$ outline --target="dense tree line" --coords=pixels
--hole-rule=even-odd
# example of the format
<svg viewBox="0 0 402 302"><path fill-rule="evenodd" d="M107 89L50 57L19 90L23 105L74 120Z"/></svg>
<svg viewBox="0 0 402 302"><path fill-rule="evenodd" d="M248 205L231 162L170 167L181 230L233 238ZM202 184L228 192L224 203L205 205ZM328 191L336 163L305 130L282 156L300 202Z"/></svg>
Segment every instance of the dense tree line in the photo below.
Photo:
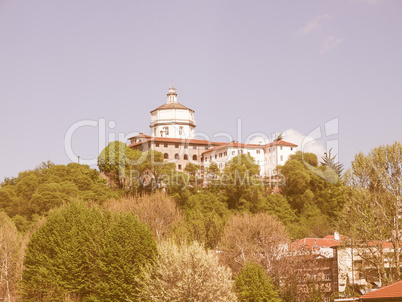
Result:
<svg viewBox="0 0 402 302"><path fill-rule="evenodd" d="M185 169L185 173L175 171L174 164L164 162L162 154L154 151L142 152L131 150L124 143L112 142L98 157L99 172L79 164L59 165L44 163L34 170L21 172L17 178L5 179L0 188L0 297L9 301L220 301L293 301L296 296L294 269L284 247L293 240L304 237L323 237L337 229L359 241L391 241L396 248L399 244L402 149L400 143L376 148L368 155L358 154L349 171L342 177L342 166L329 151L320 162L315 154L298 152L278 169L282 179L280 183L270 183L258 177L260 168L249 155L241 155L232 159L221 172L214 164L208 168L209 181L207 187L201 187L197 177L200 167L192 164ZM379 248L370 259L381 278L389 282L400 279L399 269L385 270L385 262L400 264L400 253L381 255ZM305 299L321 300L321 293L313 286Z"/></svg>
<svg viewBox="0 0 402 302"><path fill-rule="evenodd" d="M82 202L73 202L58 209L51 213L46 222L31 238L26 249L21 285L23 301L61 301L67 297L72 296L81 301L124 301L138 293L137 278L141 273L140 268L146 263L151 263L156 255L156 245L149 228L138 221L137 217L131 213L118 213L102 210L94 205L90 207Z"/></svg>
<svg viewBox="0 0 402 302"><path fill-rule="evenodd" d="M20 231L26 231L30 223L35 220L40 216L44 215L51 209L70 201L74 198L78 198L87 201L93 201L100 203L111 198L117 198L120 193L110 189L106 184L106 180L100 176L99 172L86 166L72 163L67 165L56 165L50 162L43 163L33 170L21 172L16 178L5 179L0 188L0 208L13 220Z"/></svg>

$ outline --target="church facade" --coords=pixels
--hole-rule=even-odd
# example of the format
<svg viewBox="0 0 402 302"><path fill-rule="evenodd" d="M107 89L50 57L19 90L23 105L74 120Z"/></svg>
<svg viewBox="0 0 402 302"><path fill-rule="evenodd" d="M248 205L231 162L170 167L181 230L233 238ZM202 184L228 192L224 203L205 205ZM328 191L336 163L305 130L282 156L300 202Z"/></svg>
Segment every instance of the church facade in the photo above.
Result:
<svg viewBox="0 0 402 302"><path fill-rule="evenodd" d="M241 154L247 154L253 157L255 161L260 167L260 177L272 178L276 176L276 167L285 163L291 154L295 154L297 145L282 140L266 144L245 144L237 142L213 142L206 140L201 140L195 139L195 131L196 123L194 117L194 110L190 109L178 102L176 90L174 87L170 87L167 96L167 102L159 107L151 111L151 135L140 134L130 138L130 148L145 152L149 150L154 150L162 153L165 161L174 162L177 170L182 171L189 162L200 166L200 176L204 177L208 167L215 162L220 169L224 169L225 166L232 158Z"/></svg>

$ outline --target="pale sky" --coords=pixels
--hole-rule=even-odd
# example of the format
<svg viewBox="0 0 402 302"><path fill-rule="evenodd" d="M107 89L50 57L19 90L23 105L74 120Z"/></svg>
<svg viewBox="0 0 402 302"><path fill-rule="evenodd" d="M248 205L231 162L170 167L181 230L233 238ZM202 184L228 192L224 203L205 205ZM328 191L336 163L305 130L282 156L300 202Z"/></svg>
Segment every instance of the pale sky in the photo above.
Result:
<svg viewBox="0 0 402 302"><path fill-rule="evenodd" d="M234 1L171 1L33 0L0 0L0 147L0 181L49 160L61 165L70 162L65 150L65 135L71 125L83 120L115 122L116 127L106 129L107 134L144 132L149 135L150 111L166 102L166 94L171 83L177 88L179 102L195 110L196 130L216 141L223 139L213 137L219 132L229 133L235 140L243 140L255 132L269 136L290 129L291 133L299 132L305 135L321 128L323 147L329 141L337 141L340 161L348 167L357 151L368 153L372 148L402 140L402 0ZM88 126L77 129L72 138L72 150L83 159L97 158L98 150L98 128ZM339 129L326 136L324 126L337 118ZM237 133L238 119L241 119L241 139Z"/></svg>

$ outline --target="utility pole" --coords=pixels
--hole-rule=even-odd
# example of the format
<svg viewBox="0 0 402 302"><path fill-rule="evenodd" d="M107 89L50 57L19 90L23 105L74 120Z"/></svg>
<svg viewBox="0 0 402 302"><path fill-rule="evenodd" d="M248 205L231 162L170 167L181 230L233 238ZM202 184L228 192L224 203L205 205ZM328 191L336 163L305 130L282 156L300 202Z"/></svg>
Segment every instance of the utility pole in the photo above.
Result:
<svg viewBox="0 0 402 302"><path fill-rule="evenodd" d="M353 236L351 239L351 251L352 267L352 301L356 300L355 299L354 290L354 263L353 242Z"/></svg>

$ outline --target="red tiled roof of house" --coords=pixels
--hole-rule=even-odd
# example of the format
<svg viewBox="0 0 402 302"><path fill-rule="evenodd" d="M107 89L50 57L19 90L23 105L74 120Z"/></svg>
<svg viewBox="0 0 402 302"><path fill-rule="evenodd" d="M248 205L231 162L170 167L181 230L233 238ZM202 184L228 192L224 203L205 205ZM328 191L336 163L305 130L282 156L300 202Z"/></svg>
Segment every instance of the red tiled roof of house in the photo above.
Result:
<svg viewBox="0 0 402 302"><path fill-rule="evenodd" d="M237 148L259 148L257 147L264 148L274 146L280 146L297 147L297 145L292 143L281 140L281 141L270 143L265 145L251 144L246 144L235 142L234 144L233 142L229 143L223 143L224 145L209 149L203 152L203 154L206 153L208 153L217 149L228 147Z"/></svg>
<svg viewBox="0 0 402 302"><path fill-rule="evenodd" d="M335 240L333 235L328 235L323 238L304 238L294 242L292 244L293 249L297 250L302 249L311 249L323 247L333 247L338 246L342 243L348 242L349 238L345 236L341 235L339 240ZM365 244L358 241L354 243L357 246L380 246L381 242L379 241L370 241ZM384 241L382 244L383 248L389 248L393 247L392 242Z"/></svg>
<svg viewBox="0 0 402 302"><path fill-rule="evenodd" d="M398 299L398 301L402 301L402 280L397 282L392 284L388 286L382 287L376 290L370 292L360 297L359 299L363 301L381 301L376 299L388 298L401 298L400 300ZM382 300L385 301L387 300ZM392 300L395 301L397 300Z"/></svg>
<svg viewBox="0 0 402 302"><path fill-rule="evenodd" d="M341 244L341 240L336 240L332 238L326 238L332 236L328 236L324 238L304 238L292 243L292 245L293 249L297 250L302 249L311 249L323 247L332 247L337 246Z"/></svg>
<svg viewBox="0 0 402 302"><path fill-rule="evenodd" d="M141 134L130 138L130 139L139 137L147 139L144 141L129 145L130 149L131 148L150 141L161 142L183 143L188 144L199 144L204 145L215 146L203 152L203 154L213 151L217 149L228 147L235 148L264 148L268 146L274 146L275 143L271 143L266 145L252 144L247 144L235 142L228 143L226 142L212 142L207 140L185 139L169 138L159 137L155 137L151 138L150 136L139 133ZM286 146L297 147L297 145L281 140L282 141L276 142L277 146Z"/></svg>
<svg viewBox="0 0 402 302"><path fill-rule="evenodd" d="M383 247L383 248L387 248L388 246L388 248L393 247L393 246L392 242L386 241L370 241L366 243L368 244L366 245L376 247L380 246L381 242ZM401 246L401 243L400 244Z"/></svg>
<svg viewBox="0 0 402 302"><path fill-rule="evenodd" d="M209 152L223 147L227 146L226 142L224 146L223 143L221 146L217 146L209 149L201 153L203 154L207 152Z"/></svg>
<svg viewBox="0 0 402 302"><path fill-rule="evenodd" d="M151 136L143 134L144 133L139 133L138 135L131 137L128 139L139 138L151 138Z"/></svg>
<svg viewBox="0 0 402 302"><path fill-rule="evenodd" d="M281 146L297 147L298 145L285 141L281 140L280 141L274 142L269 143L264 146L264 147Z"/></svg>
<svg viewBox="0 0 402 302"><path fill-rule="evenodd" d="M264 146L265 145L249 144L237 143L239 142L233 143L234 142L230 143L222 143L222 145L220 146L215 147L207 150L202 153L202 154L206 153L219 149L227 147L234 148L259 148L257 147L263 148Z"/></svg>
<svg viewBox="0 0 402 302"><path fill-rule="evenodd" d="M179 103L166 103L151 111L151 113L157 110L177 109L181 109L190 110L194 112L195 111Z"/></svg>

